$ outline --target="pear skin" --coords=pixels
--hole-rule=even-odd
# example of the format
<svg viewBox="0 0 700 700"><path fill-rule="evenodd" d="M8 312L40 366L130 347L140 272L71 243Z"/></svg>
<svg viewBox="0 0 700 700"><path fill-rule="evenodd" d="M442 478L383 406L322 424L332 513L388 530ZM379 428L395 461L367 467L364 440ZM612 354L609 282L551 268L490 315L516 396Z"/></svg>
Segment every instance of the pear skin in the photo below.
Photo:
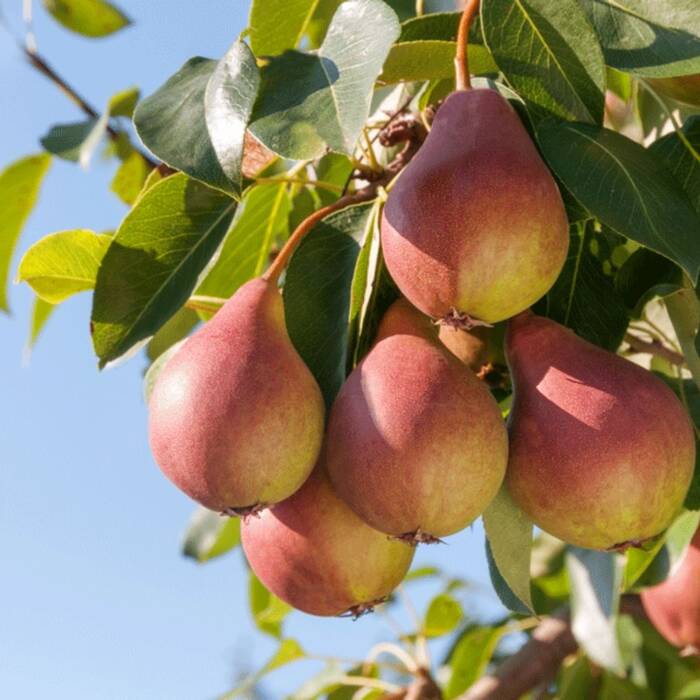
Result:
<svg viewBox="0 0 700 700"><path fill-rule="evenodd" d="M509 420L510 454L506 482L515 501L541 529L569 543L591 549L612 550L638 545L660 534L672 521L681 508L693 474L695 455L694 431L682 405L665 383L643 368L587 342L554 321L526 312L509 321L506 337L506 356L513 380L514 400Z"/></svg>
<svg viewBox="0 0 700 700"><path fill-rule="evenodd" d="M149 404L150 443L156 461L166 476L190 497L210 509L231 514L242 513L283 500L295 492L308 477L318 457L324 431L324 402L316 381L292 345L286 329L282 299L275 285L262 279L254 279L241 287L208 323L190 338L166 365L156 382Z"/></svg>
<svg viewBox="0 0 700 700"><path fill-rule="evenodd" d="M376 529L411 543L428 542L461 530L480 515L496 494L503 480L507 459L507 433L498 406L484 384L431 336L423 336L424 316L402 302L387 311L388 321L384 328L397 327L395 314L399 314L404 327L400 333L384 337L380 325L380 339L353 371L341 389L331 410L327 431L326 462L331 480L337 492L363 520ZM406 328L408 311L414 315L414 322Z"/></svg>
<svg viewBox="0 0 700 700"><path fill-rule="evenodd" d="M323 469L320 465L300 490L288 499L254 516L245 517L241 530L242 545L251 568L267 588L280 598L297 609L313 615L326 616L349 614L356 616L371 610L372 606L386 599L407 573L413 557L413 550L366 525L334 492Z"/></svg>
<svg viewBox="0 0 700 700"><path fill-rule="evenodd" d="M682 649L683 655L700 655L700 530L698 530L681 560L675 569L664 582L641 592L641 601L648 616L658 631L672 644Z"/></svg>
<svg viewBox="0 0 700 700"><path fill-rule="evenodd" d="M405 297L422 312L436 319L464 316L491 324L511 317L534 303L550 289L563 267L569 244L568 224L565 209L556 184L512 106L496 92L486 88L452 93L439 109L430 134L390 191L382 216L381 235L384 258L390 274Z"/></svg>

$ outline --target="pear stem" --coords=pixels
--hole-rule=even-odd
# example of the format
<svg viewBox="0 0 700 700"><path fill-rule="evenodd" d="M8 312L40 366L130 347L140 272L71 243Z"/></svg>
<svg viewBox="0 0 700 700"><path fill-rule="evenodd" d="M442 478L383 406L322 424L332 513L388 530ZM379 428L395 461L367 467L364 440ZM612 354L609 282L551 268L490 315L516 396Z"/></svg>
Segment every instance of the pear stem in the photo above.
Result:
<svg viewBox="0 0 700 700"><path fill-rule="evenodd" d="M341 197L335 202L314 212L300 223L291 235L276 258L262 277L269 282L276 283L287 265L292 255L301 241L318 223L331 214L354 204L370 200L375 197L377 188L372 185L358 192Z"/></svg>
<svg viewBox="0 0 700 700"><path fill-rule="evenodd" d="M457 49L454 62L455 66L455 74L456 90L462 91L471 89L471 85L468 61L468 38L469 32L473 19L477 12L479 7L479 0L467 0L464 7L459 26L457 38Z"/></svg>

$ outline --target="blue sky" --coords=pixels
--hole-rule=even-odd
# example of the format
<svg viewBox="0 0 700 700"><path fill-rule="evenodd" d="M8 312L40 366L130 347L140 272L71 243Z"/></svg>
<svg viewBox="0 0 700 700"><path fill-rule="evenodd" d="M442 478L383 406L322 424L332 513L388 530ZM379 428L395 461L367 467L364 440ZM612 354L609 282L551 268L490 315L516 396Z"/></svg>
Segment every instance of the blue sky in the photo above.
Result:
<svg viewBox="0 0 700 700"><path fill-rule="evenodd" d="M179 555L179 541L193 505L161 477L147 447L146 412L140 393L144 359L137 357L119 368L99 373L88 333L90 298L84 294L63 305L49 322L28 366L21 365L32 296L26 287L11 288L12 317L0 317L0 458L0 531L3 545L0 589L0 697L14 698L168 700L211 698L231 688L236 669L259 667L275 648L275 641L255 631L247 610L245 569L239 552L199 567ZM120 4L136 24L112 38L91 41L69 33L36 8L35 28L40 52L99 109L115 91L138 84L147 95L192 55L220 57L246 24L246 1L121 0ZM0 31L0 167L38 149L38 139L52 123L78 120L82 116L52 85L25 64L8 34ZM102 230L115 227L127 210L108 190L114 166L95 160L88 174L71 164L54 161L39 203L23 234L20 249L51 231L80 227ZM297 613L289 618L287 633L318 653L357 657L392 633L378 614L358 621L313 619ZM451 574L471 578L480 586L466 598L466 607L475 614L492 615L500 610L488 587L480 525L441 546L419 551L417 565L438 564ZM302 664L273 674L265 686L272 698L280 698L294 689L315 667ZM18 35L22 31L19 0L0 0L1 5ZM436 590L431 584L414 584L410 591L420 608Z"/></svg>

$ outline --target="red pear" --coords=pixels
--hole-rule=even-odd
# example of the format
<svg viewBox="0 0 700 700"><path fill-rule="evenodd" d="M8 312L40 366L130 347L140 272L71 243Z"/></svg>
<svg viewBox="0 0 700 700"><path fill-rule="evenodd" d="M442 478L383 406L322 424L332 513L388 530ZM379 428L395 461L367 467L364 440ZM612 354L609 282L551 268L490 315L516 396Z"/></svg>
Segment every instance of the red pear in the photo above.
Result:
<svg viewBox="0 0 700 700"><path fill-rule="evenodd" d="M192 498L208 508L230 514L247 512L284 499L294 493L308 477L319 454L324 428L324 404L320 390L310 372L292 345L286 329L282 299L275 285L262 279L254 279L240 288L208 323L188 340L167 363L157 380L150 401L150 442L157 463L171 481Z"/></svg>
<svg viewBox="0 0 700 700"><path fill-rule="evenodd" d="M539 527L564 541L586 548L609 550L638 545L664 531L681 508L694 470L695 444L693 429L682 405L665 383L643 368L587 342L560 324L526 312L511 320L506 335L506 355L514 384L514 401L509 421L510 447L507 484L514 499Z"/></svg>
<svg viewBox="0 0 700 700"><path fill-rule="evenodd" d="M483 383L438 343L432 325L425 326L425 317L402 301L391 307L379 330L379 340L350 375L334 402L328 423L326 457L329 474L338 494L372 527L410 542L432 541L460 530L481 514L501 486L507 459L507 434L498 406ZM391 330L398 333L384 337Z"/></svg>
<svg viewBox="0 0 700 700"><path fill-rule="evenodd" d="M556 184L512 106L498 93L485 88L452 93L439 109L430 134L413 160L409 163L390 192L382 215L381 236L384 256L388 270L403 294L420 310L436 319L449 319L467 326L475 320L491 323L504 320L527 308L548 291L563 267L569 244L568 224L565 209Z"/></svg>
<svg viewBox="0 0 700 700"><path fill-rule="evenodd" d="M685 655L700 655L700 530L699 528L683 557L675 569L663 583L642 591L641 598L645 611L656 628L670 643L683 649Z"/></svg>
<svg viewBox="0 0 700 700"><path fill-rule="evenodd" d="M243 549L254 572L269 590L295 608L314 615L330 616L348 613L356 616L368 611L376 604L385 600L406 575L413 557L413 550L368 526L335 494L323 469L318 467L300 490L291 497L258 515L245 518L241 531Z"/></svg>

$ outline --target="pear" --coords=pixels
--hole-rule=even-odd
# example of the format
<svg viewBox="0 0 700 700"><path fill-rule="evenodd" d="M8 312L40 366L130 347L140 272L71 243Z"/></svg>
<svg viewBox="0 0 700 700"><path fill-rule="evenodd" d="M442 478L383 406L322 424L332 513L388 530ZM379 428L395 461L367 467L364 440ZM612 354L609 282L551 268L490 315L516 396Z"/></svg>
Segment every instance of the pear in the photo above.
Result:
<svg viewBox="0 0 700 700"><path fill-rule="evenodd" d="M587 342L554 321L526 312L509 321L506 337L506 356L513 380L514 400L509 420L510 454L506 481L512 497L541 529L571 544L599 550L620 550L641 544L663 532L681 508L693 474L695 455L694 431L683 406L666 384L648 371L620 357Z"/></svg>
<svg viewBox="0 0 700 700"><path fill-rule="evenodd" d="M683 655L700 655L700 529L699 529L676 568L663 583L641 592L641 600L646 613L658 631L672 644L682 649Z"/></svg>
<svg viewBox="0 0 700 700"><path fill-rule="evenodd" d="M327 616L346 614L358 616L371 610L373 606L385 600L406 575L413 557L413 550L366 525L334 492L321 463L300 490L288 499L261 513L244 519L241 530L242 545L251 568L267 588L294 608L314 615Z"/></svg>
<svg viewBox="0 0 700 700"><path fill-rule="evenodd" d="M262 279L254 279L241 287L206 325L187 340L166 365L158 377L149 402L149 428L152 451L161 470L180 489L207 508L229 514L242 514L282 500L294 493L308 477L318 457L324 430L324 402L318 385L291 343L286 329L282 299L275 284Z"/></svg>
<svg viewBox="0 0 700 700"><path fill-rule="evenodd" d="M477 327L470 330L466 330L447 325L441 325L439 332L439 337L444 346L462 362L474 372L478 372L484 364L490 361L489 342L493 329L489 327Z"/></svg>
<svg viewBox="0 0 700 700"><path fill-rule="evenodd" d="M331 408L327 432L326 465L336 491L364 521L376 529L410 543L431 542L460 530L481 514L496 494L502 482L507 462L507 433L499 409L485 385L438 343L433 326L402 300L390 308L379 330L379 340L348 377Z"/></svg>
<svg viewBox="0 0 700 700"><path fill-rule="evenodd" d="M691 106L700 107L700 74L689 75L666 78L645 79L649 84L653 90L662 95Z"/></svg>
<svg viewBox="0 0 700 700"><path fill-rule="evenodd" d="M534 303L550 289L562 268L569 245L567 215L557 186L513 108L499 93L485 88L452 93L440 108L427 139L391 189L382 215L381 238L386 267L402 292L414 306L430 316L467 327L481 322L491 324L511 317Z"/></svg>

